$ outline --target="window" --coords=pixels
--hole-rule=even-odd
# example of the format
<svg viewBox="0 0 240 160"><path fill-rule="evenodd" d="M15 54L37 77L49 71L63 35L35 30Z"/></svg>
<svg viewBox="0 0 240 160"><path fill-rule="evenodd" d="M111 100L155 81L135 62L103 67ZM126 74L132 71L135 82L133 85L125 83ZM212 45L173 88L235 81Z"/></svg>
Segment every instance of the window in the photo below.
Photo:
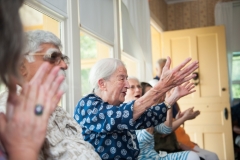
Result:
<svg viewBox="0 0 240 160"><path fill-rule="evenodd" d="M39 30L44 30L49 31L56 35L57 37L61 39L60 30L61 23L58 21L52 18L25 4L20 8L20 14L21 20L23 24L24 31ZM59 103L59 106L63 106L66 109L62 102L64 101L62 99ZM63 97L64 99L64 96Z"/></svg>
<svg viewBox="0 0 240 160"><path fill-rule="evenodd" d="M84 32L80 32L80 43L81 63L81 86L82 94L83 96L89 94L92 90L94 88L91 88L88 80L91 67L99 60L104 58L108 58L112 57L113 52L113 48L110 46L92 37Z"/></svg>
<svg viewBox="0 0 240 160"><path fill-rule="evenodd" d="M40 30L45 30L49 31L53 33L59 38L60 38L60 22L59 22L48 16L40 12L29 6L24 4L20 9L20 14L23 25L25 31L35 30L39 29Z"/></svg>
<svg viewBox="0 0 240 160"><path fill-rule="evenodd" d="M235 52L233 53L232 62L232 98L236 99L237 97L237 99L240 98L240 52Z"/></svg>
<svg viewBox="0 0 240 160"><path fill-rule="evenodd" d="M137 78L141 78L139 76L139 64L138 60L137 60L131 56L123 52L121 56L121 59L124 63L127 70L128 76L133 76Z"/></svg>

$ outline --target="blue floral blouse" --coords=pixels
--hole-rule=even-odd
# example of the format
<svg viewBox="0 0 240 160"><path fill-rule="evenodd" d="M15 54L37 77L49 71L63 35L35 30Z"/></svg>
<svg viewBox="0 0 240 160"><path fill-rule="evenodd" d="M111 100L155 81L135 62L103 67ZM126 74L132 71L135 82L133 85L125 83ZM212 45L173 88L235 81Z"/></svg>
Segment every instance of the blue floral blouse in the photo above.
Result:
<svg viewBox="0 0 240 160"><path fill-rule="evenodd" d="M133 107L135 100L128 103L124 103L119 106L115 106L111 105L104 101L99 97L93 94L89 94L80 100L77 105L75 109L74 115L74 119L81 125L83 132L83 136L85 140L89 142L94 146L95 150L100 156L103 159L112 159L116 160L121 159L126 159L128 160L137 159L140 151L139 146L136 135L135 130L142 129L158 125L166 120L166 116L167 108L164 103L159 104L148 109L137 120L133 121Z"/></svg>

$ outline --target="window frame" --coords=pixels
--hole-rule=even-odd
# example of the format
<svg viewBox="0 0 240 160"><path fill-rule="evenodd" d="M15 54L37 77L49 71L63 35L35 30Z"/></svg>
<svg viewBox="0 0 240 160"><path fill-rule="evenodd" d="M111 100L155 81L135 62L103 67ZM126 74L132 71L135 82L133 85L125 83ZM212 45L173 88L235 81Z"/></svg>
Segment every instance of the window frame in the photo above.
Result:
<svg viewBox="0 0 240 160"><path fill-rule="evenodd" d="M240 76L239 79L235 80L233 80L233 75L231 75L231 90L232 94L231 92L232 98L233 99L240 99L240 97L233 97L234 93L233 92L233 87L232 89L233 85L239 85L240 87ZM233 52L232 57L232 64L234 60L233 61L233 57L239 57L240 58L240 52ZM232 72L233 70L233 65L232 67ZM240 59L239 60L240 63Z"/></svg>
<svg viewBox="0 0 240 160"><path fill-rule="evenodd" d="M80 69L79 67L75 67L73 66L79 65L79 61L76 61L80 48L80 46L78 42L80 42L80 37L74 35L79 31L78 23L79 25L78 8L78 1L67 1L67 14L66 14L58 9L52 9L55 7L50 4L49 4L45 1L39 1L25 0L24 4L25 4L52 18L60 22L60 38L62 42L63 47L63 51L68 57L69 55L70 62L69 69L68 67L67 74L67 81L69 85L69 87L68 91L64 95L62 99L62 107L68 112L72 115L73 115L74 109L81 96L81 93L79 89L75 89L74 85L75 86L80 86L81 82L81 77L75 75L79 75L76 73L80 73ZM58 10L58 12L55 11Z"/></svg>

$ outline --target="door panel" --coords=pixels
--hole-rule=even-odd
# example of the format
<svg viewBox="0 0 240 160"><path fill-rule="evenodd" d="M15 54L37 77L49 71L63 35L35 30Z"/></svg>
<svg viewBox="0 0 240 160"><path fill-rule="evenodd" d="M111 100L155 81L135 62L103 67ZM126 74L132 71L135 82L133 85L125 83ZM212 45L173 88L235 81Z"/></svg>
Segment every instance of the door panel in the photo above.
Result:
<svg viewBox="0 0 240 160"><path fill-rule="evenodd" d="M199 69L195 72L199 72L200 80L200 85L196 86L196 91L192 96L187 96L184 100L190 103L196 102L199 103L206 102L210 103L225 102L229 102L228 95L229 97L228 88L228 81L227 66L226 51L224 30L223 26L219 26L215 27L209 27L198 29L193 29L177 31L165 32L163 34L163 48L162 57L170 56L172 59L172 66L175 66L185 59L187 57L192 57L193 60L199 60ZM211 90L208 89L211 88Z"/></svg>
<svg viewBox="0 0 240 160"><path fill-rule="evenodd" d="M209 27L176 31L164 32L163 35L163 46L162 57L170 56L172 60L172 67L176 66L186 58L191 56L193 60L199 60L199 69L195 72L199 72L199 84L195 86L196 92L183 98L178 101L180 107L182 111L193 106L195 110L200 110L201 114L196 119L185 122L184 126L192 141L196 142L199 146L211 151L216 152L221 160L230 160L234 159L233 150L231 120L230 109L228 85L227 58L226 52L225 35L224 26L216 26L212 27ZM224 108L227 108L229 112L228 119L225 118L224 113Z"/></svg>

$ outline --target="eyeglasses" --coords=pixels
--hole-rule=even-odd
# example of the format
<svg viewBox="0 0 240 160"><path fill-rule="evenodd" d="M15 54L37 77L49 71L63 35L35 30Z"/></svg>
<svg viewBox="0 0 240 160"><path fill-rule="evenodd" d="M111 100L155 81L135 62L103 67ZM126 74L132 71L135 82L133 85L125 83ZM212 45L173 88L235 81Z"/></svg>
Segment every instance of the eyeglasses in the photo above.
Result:
<svg viewBox="0 0 240 160"><path fill-rule="evenodd" d="M24 55L42 56L43 56L43 60L46 61L47 61L52 64L59 65L63 59L64 63L68 64L67 65L69 64L69 60L68 56L64 55L60 52L53 52L49 54L43 53L28 53Z"/></svg>
<svg viewBox="0 0 240 160"><path fill-rule="evenodd" d="M134 90L137 88L140 89L143 87L141 85L137 85L137 86L132 85L132 87L131 85L129 89Z"/></svg>

